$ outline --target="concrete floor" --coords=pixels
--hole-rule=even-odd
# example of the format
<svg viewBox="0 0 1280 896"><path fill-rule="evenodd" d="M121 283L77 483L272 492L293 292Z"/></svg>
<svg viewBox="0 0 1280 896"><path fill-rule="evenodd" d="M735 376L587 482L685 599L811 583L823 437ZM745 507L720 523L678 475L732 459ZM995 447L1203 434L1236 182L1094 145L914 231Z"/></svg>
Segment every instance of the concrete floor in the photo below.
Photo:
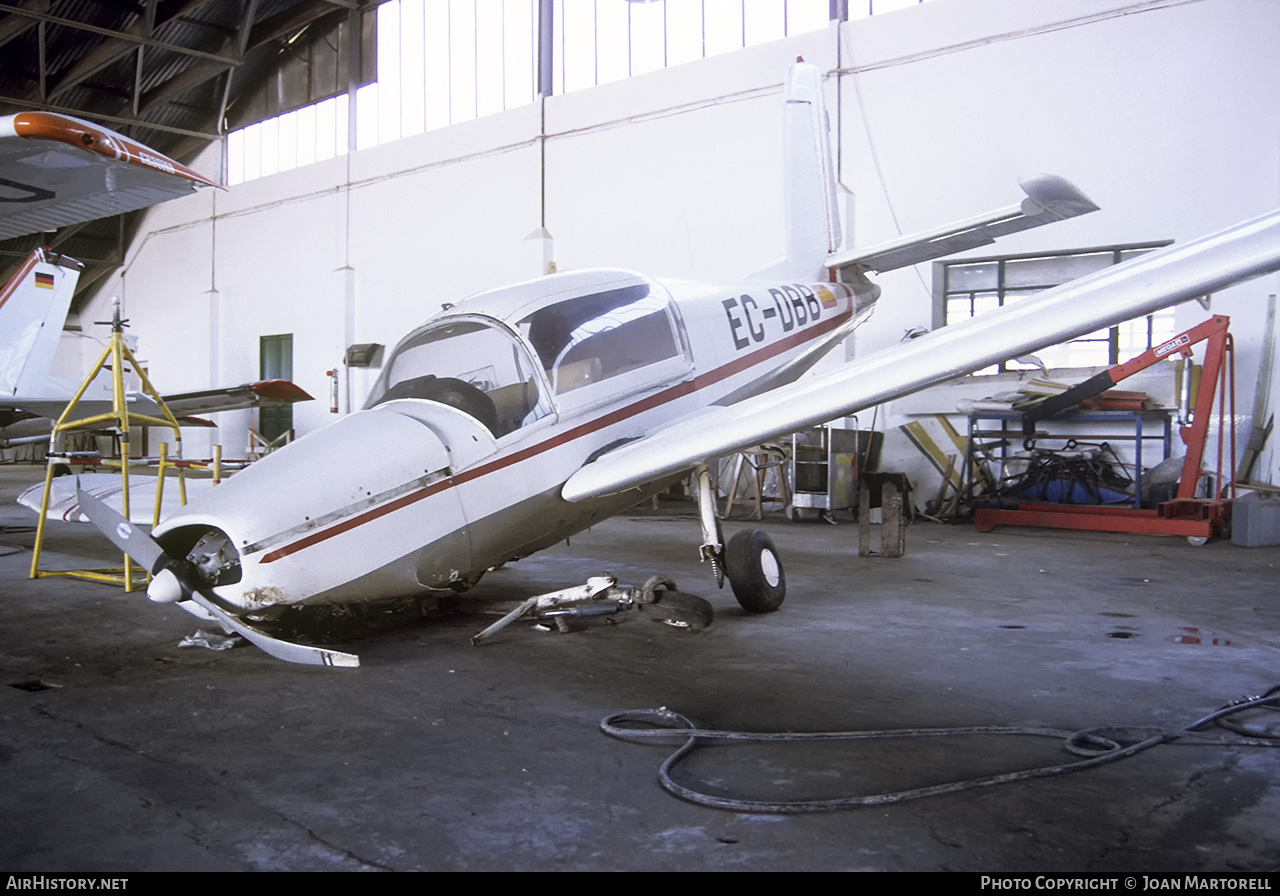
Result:
<svg viewBox="0 0 1280 896"><path fill-rule="evenodd" d="M363 659L357 671L290 667L248 646L224 653L175 646L197 620L111 587L61 578L27 579L33 534L0 534L0 682L57 685L40 691L0 686L0 866L12 870L730 870L923 869L1037 871L1275 870L1280 864L1280 754L1263 748L1167 746L1085 772L875 808L793 816L735 814L686 803L660 790L655 773L671 748L623 743L598 732L600 718L618 710L666 706L710 729L811 730L1022 724L1074 729L1106 724L1182 727L1231 699L1280 684L1280 550L1157 538L916 524L908 532L908 557L896 560L856 557L856 526L764 521L786 564L790 597L778 614L748 617L697 562L698 527L689 507L672 502L658 510L614 519L565 545L492 573L474 594L502 602L578 583L604 569L635 585L659 571L715 603L717 622L702 632L677 631L632 614L615 625L589 619L570 634L541 633L519 623L477 649L467 638L494 619L474 603L424 619L408 614L388 618L350 645ZM737 795L785 799L876 792L1068 760L1055 741L976 738L962 742L876 741L840 746L719 747L696 752L678 772L683 780ZM111 547L86 528L57 524L47 536L44 569L109 563ZM30 525L34 520L11 500L40 470L0 466L0 525Z"/></svg>

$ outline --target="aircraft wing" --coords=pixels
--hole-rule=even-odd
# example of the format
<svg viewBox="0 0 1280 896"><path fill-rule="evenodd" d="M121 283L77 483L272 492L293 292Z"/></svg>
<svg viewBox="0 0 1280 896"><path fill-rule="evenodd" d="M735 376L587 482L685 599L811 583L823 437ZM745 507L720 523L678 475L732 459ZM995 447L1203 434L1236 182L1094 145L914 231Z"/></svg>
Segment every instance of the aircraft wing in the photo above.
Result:
<svg viewBox="0 0 1280 896"><path fill-rule="evenodd" d="M120 478L114 475L92 475L87 477L61 476L51 479L48 508L45 515L48 520L86 523L90 521L80 502L78 492L80 488L105 503L118 513L123 514L123 488ZM136 524L152 526L155 514L156 476L130 476L130 520ZM161 520L180 510L183 504L177 479L170 474L166 479L162 495ZM24 490L17 499L20 504L39 516L43 504L45 485L42 481ZM212 489L215 484L211 478L186 477L185 486L188 502Z"/></svg>
<svg viewBox="0 0 1280 896"><path fill-rule="evenodd" d="M233 387L198 391L164 396L164 401L172 413L181 420L198 413L204 414L236 409L275 405L313 400L312 396L289 380L266 380ZM35 416L57 419L70 401L70 396L29 397L0 395L0 408ZM150 399L139 393L128 393L129 411L160 416L159 407ZM82 399L77 407L81 415L111 412L110 399ZM205 421L199 421L194 425L212 425Z"/></svg>
<svg viewBox="0 0 1280 896"><path fill-rule="evenodd" d="M25 419L38 418L55 420L61 415L71 397L43 397L37 398L21 396L0 396L0 408L15 415L25 415ZM111 400L84 400L78 405L83 415L103 413L109 413L112 409Z"/></svg>
<svg viewBox="0 0 1280 896"><path fill-rule="evenodd" d="M1019 179L1019 185L1028 196L1021 203L931 231L912 235L870 247L831 254L825 263L826 269L838 271L855 267L863 271L883 272L912 265L995 242L998 237L1095 211L1099 208L1070 182L1056 175L1042 174Z"/></svg>
<svg viewBox="0 0 1280 896"><path fill-rule="evenodd" d="M198 391L164 396L164 401L174 415L180 417L253 407L285 404L313 400L312 396L289 380L277 379L244 384L234 387Z"/></svg>
<svg viewBox="0 0 1280 896"><path fill-rule="evenodd" d="M201 186L217 186L211 180L169 158L111 130L74 118L54 113L33 111L0 117L0 240L135 210L190 193Z"/></svg>
<svg viewBox="0 0 1280 896"><path fill-rule="evenodd" d="M1013 357L1029 353L1212 292L1280 268L1280 210L1197 240L1160 250L1047 291L1023 301L881 351L821 376L785 385L732 405L697 413L602 455L570 477L562 491L563 498L574 502L616 492L690 469L700 462L835 419Z"/></svg>

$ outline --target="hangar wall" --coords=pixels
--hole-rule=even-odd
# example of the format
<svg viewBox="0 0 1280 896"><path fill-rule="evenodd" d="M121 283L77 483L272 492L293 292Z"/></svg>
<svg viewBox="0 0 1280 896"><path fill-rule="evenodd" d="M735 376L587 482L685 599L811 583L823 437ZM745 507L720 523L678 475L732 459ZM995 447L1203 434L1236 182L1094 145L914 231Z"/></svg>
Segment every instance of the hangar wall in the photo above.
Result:
<svg viewBox="0 0 1280 896"><path fill-rule="evenodd" d="M122 271L102 288L82 319L103 319L111 295L121 295L154 382L167 392L256 379L260 335L294 333L294 378L319 400L296 407L295 424L301 434L329 423L326 370L341 366L343 348L352 342L393 342L444 302L537 274L540 248L525 238L545 220L560 269L613 264L660 275L705 279L735 278L781 255L781 84L788 63L798 54L833 73L827 83L852 241L862 246L1008 204L1017 198L1016 177L1047 170L1080 184L1104 211L1005 240L998 252L1052 251L1164 239L1185 240L1280 206L1280 85L1268 70L1272 48L1280 44L1280 12L1270 0L1072 0L1052 5L1003 0L936 0L928 4L547 100L544 108L521 108L152 209ZM910 327L931 324L930 269L926 265L880 278L886 292L874 317L854 338L858 353L890 346ZM1238 408L1249 409L1264 330L1266 297L1280 291L1280 278L1271 276L1215 297L1214 310L1232 315L1240 368ZM219 437L228 455L239 455L251 414L222 414ZM339 406L359 407L374 373L353 370ZM881 429L928 408L928 397L881 416ZM1179 311L1179 330L1203 318L1194 304ZM188 436L188 456L209 450L196 432ZM221 165L213 150L197 167L207 171ZM1273 448L1262 472L1279 473ZM917 465L911 448L897 467Z"/></svg>
<svg viewBox="0 0 1280 896"><path fill-rule="evenodd" d="M1280 36L1280 9L1256 0L1194 0L1190 2L1118 2L1086 0L1055 4L1017 4L989 0L943 1L855 23L843 32L842 135L843 182L854 192L858 239L865 244L898 232L911 232L991 206L1021 175L1045 170L1071 178L1103 209L1092 215L1017 235L970 254L977 256L1082 248L1161 240L1184 241L1280 207L1280 91L1270 71L1269 49ZM1272 275L1215 296L1212 310L1230 315L1237 348L1239 424L1247 428L1263 339L1267 296L1277 294L1280 279ZM882 277L886 297L858 345L860 351L895 341L911 326L930 326L927 297L931 272L923 267ZM906 411L916 415L954 410L954 390L941 390L932 406L927 395L896 403L887 416L890 436L885 450L911 459L914 453L894 430ZM1204 319L1205 311L1193 304L1178 308L1175 325L1180 331ZM1279 455L1273 443L1266 468L1275 480ZM923 477L926 466L918 461L901 465Z"/></svg>

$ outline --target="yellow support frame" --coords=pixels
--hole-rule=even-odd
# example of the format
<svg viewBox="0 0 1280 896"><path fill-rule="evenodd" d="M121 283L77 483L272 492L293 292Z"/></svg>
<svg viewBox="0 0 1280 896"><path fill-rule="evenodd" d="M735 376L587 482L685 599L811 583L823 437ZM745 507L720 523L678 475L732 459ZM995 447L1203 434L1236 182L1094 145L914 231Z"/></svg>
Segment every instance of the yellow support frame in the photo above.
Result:
<svg viewBox="0 0 1280 896"><path fill-rule="evenodd" d="M123 338L123 324L117 299L113 318L111 336L107 347L54 425L50 438L44 491L34 545L30 577L67 576L114 584L123 584L125 592L131 592L136 584L145 584L149 576L149 570L135 570L132 559L124 555L124 567L93 570L40 571L39 566L55 465L70 463L63 450L66 432L108 423L119 432L121 451L120 460L102 460L103 465L119 467L122 487L123 516L130 518L129 474L130 424L168 427L173 431L176 458L181 460L181 430L176 420L137 362ZM91 384L109 362L112 379L112 411L79 418L70 417ZM164 416L160 417L146 414L129 414L124 381L126 363L140 378L143 393L153 400ZM168 459L167 444L162 443L152 525L158 524L165 473L169 467L177 468L181 500L185 505L186 497L182 466Z"/></svg>

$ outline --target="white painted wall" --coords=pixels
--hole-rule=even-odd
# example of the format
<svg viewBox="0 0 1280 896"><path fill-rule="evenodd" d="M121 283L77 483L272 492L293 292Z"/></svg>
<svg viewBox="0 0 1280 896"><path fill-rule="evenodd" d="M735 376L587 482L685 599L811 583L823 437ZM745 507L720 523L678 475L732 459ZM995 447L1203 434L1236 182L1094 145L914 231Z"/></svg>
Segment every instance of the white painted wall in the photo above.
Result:
<svg viewBox="0 0 1280 896"><path fill-rule="evenodd" d="M1004 239L997 251L1012 253L1195 237L1280 206L1280 87L1270 70L1272 50L1280 36L1280 6L1261 0L1202 0L1185 3L1078 0L1051 4L942 0L858 23L845 30L842 48L842 157L844 183L856 194L856 238L863 244L998 205L1020 175L1046 170L1069 177L1103 208L1099 213ZM1277 292L1280 278L1271 276L1215 296L1213 310L1231 315L1238 353L1238 409L1250 410L1258 370L1266 297ZM892 343L910 326L930 326L929 271L923 268L882 277L886 297L857 345L862 350ZM1178 309L1178 330L1198 323L1206 313L1195 303ZM935 407L914 399L912 413L949 411L945 389ZM904 439L889 438L887 452L911 458ZM926 482L936 482L920 463L903 465ZM1273 445L1266 464L1274 480L1279 456ZM904 421L890 412L890 426Z"/></svg>
<svg viewBox="0 0 1280 896"><path fill-rule="evenodd" d="M781 255L781 86L787 65L798 53L826 69L843 183L852 193L852 241L864 245L1008 204L1019 198L1016 177L1047 170L1070 177L1104 208L1097 214L1009 238L999 251L1047 251L1162 239L1184 240L1280 206L1280 83L1269 69L1280 35L1280 6L1271 0L1065 0L1051 4L998 0L938 1L565 96L546 102L545 218L560 269L615 264L677 277L734 278ZM538 249L524 238L541 225L540 111L531 106L155 208L121 273L102 288L84 319L102 319L110 295L121 294L154 382L167 392L256 379L259 335L293 332L295 379L318 400L296 407L296 428L305 433L329 422L326 370L340 365L345 344L394 341L442 302L537 274ZM907 327L931 323L928 265L886 276L880 309L855 340L859 353L895 343ZM1280 291L1274 275L1217 296L1213 310L1231 314L1238 347L1240 409L1250 408L1262 339L1265 297ZM249 413L223 415L220 438L229 454L239 454ZM884 463L916 472L914 449L899 448ZM358 407L373 375L354 371L351 404ZM1204 315L1196 305L1179 312L1180 328ZM193 432L187 454L207 450ZM1274 448L1267 461L1273 480L1279 472ZM199 167L217 169L213 150ZM879 421L902 422L889 408Z"/></svg>

